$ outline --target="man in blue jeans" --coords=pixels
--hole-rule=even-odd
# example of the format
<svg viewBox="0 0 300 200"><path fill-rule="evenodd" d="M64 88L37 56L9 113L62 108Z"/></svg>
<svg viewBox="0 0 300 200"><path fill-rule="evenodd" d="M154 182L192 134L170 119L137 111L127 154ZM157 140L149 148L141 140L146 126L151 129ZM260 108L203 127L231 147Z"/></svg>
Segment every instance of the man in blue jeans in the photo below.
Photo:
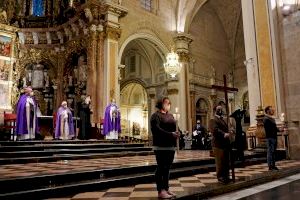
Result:
<svg viewBox="0 0 300 200"><path fill-rule="evenodd" d="M266 135L267 149L267 160L269 168L269 170L278 170L278 169L275 164L275 156L277 144L277 132L279 132L279 130L277 127L275 120L273 116L275 112L272 106L267 106L265 109L265 116L263 121Z"/></svg>

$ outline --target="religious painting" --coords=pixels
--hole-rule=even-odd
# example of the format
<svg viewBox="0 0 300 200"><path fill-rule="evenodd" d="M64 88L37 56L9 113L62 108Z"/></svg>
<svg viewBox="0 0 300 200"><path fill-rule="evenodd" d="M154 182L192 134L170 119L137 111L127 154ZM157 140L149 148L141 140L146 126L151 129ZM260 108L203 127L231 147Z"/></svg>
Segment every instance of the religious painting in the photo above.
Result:
<svg viewBox="0 0 300 200"><path fill-rule="evenodd" d="M10 57L11 55L11 41L12 43L11 37L3 36L5 35L0 35L0 56Z"/></svg>
<svg viewBox="0 0 300 200"><path fill-rule="evenodd" d="M37 88L43 88L44 86L44 66L40 64L36 64L35 66L34 64L32 75L32 82L31 86L36 89Z"/></svg>
<svg viewBox="0 0 300 200"><path fill-rule="evenodd" d="M9 87L8 82L4 82L0 80L0 109L10 109L10 101L8 97L10 97L9 91Z"/></svg>
<svg viewBox="0 0 300 200"><path fill-rule="evenodd" d="M140 124L137 122L133 122L132 129L132 134L133 136L137 136L140 135Z"/></svg>
<svg viewBox="0 0 300 200"><path fill-rule="evenodd" d="M9 75L11 67L11 61L3 59L4 58L0 58L0 80L7 81L9 80Z"/></svg>

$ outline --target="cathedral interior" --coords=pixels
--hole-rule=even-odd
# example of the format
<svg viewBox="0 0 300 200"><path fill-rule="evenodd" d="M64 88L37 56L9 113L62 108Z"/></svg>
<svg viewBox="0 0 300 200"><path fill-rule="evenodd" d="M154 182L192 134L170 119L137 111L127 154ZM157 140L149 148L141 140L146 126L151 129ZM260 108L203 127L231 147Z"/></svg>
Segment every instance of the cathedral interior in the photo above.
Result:
<svg viewBox="0 0 300 200"><path fill-rule="evenodd" d="M28 168L36 162L46 163L52 161L52 170L62 176L77 167L91 171L90 175L99 175L97 171L107 163L109 169L116 167L128 167L133 163L139 166L146 162L152 164L155 160L151 155L152 134L150 120L151 116L156 110L156 100L167 95L171 102L171 113L179 113L178 126L182 131L192 133L198 119L206 129L214 115L215 106L222 106L228 123L235 124L231 114L238 109L244 112L241 124L247 145L246 151L254 150L264 144L265 133L263 126L264 110L267 105L275 108L275 120L278 128L284 127L278 136L279 155L282 168L293 169L299 165L300 137L300 106L298 102L300 98L300 47L300 0L294 0L45 0L0 0L0 148L4 149L0 156L0 174L6 173L10 164L21 164ZM61 152L59 161L54 154L41 158L41 154L23 157L17 150L9 150L10 142L22 151L40 151L30 143L15 142L14 127L5 123L17 114L17 106L19 99L27 87L32 88L40 113L38 119L43 140L41 144L51 145L42 150L51 151L57 147L66 150L66 155ZM89 140L54 141L55 124L54 120L58 109L65 100L73 116L77 135L80 119L80 105L88 95L91 99L90 106L91 114L88 122L91 126ZM115 141L107 140L102 134L106 108L114 100L119 108L121 133ZM190 165L195 167L197 163L193 159L197 157L210 158L209 151L190 151L179 153L176 158L178 163L184 162L185 157ZM28 187L24 194L37 198L64 197L76 194L67 189L55 196L51 191L39 196L42 192L33 193L33 188L37 189L37 178L32 182L32 188ZM16 167L14 174L9 172L0 182L7 183L7 198L20 198L17 193L21 188L10 189L10 181L22 176ZM102 153L109 150L93 150L84 148L117 148L111 154L124 151L135 153L137 160L126 154L129 158L115 156L124 161L117 162L113 156L103 156ZM189 185L180 179L180 173L174 172L175 187L184 194L192 194L194 186ZM100 196L99 191L79 194L68 199L92 198L94 194ZM166 68L170 65L168 57L172 53L177 56L177 69ZM134 192L138 185L130 191L132 196L123 199L148 199ZM104 188L103 197L109 196L109 188L102 187L102 183L97 183L91 188ZM75 148L81 149L81 157L73 158L79 155L70 156ZM53 185L66 185L71 188L71 184L55 179ZM26 171L23 178L42 175ZM72 167L67 164L60 169L59 163L68 162L69 158L73 163ZM198 191L197 195L185 198L189 199L203 198L202 193ZM263 164L249 164L250 169L259 169ZM83 177L89 173L82 171L81 177L73 181L86 181ZM189 180L199 180L205 176L193 176ZM201 180L196 186L205 187L206 182ZM80 159L86 159L86 166L80 166ZM87 191L83 186L78 187L81 193ZM140 178L136 178L136 183L146 183ZM101 171L100 177L109 175ZM13 160L7 161L11 154ZM97 153L93 161L91 156ZM49 187L45 180L44 187ZM184 165L177 164L178 169ZM63 145L75 145L71 147Z"/></svg>

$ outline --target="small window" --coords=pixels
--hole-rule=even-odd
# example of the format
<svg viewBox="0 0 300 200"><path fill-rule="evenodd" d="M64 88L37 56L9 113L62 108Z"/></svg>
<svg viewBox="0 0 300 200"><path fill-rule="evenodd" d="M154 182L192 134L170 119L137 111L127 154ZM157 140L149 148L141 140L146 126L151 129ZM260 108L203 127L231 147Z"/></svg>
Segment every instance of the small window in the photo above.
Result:
<svg viewBox="0 0 300 200"><path fill-rule="evenodd" d="M129 65L130 73L135 72L136 66L136 57L135 56L131 56L130 59L129 63L130 61Z"/></svg>
<svg viewBox="0 0 300 200"><path fill-rule="evenodd" d="M45 4L44 0L32 0L32 15L35 16L39 16L37 17L44 16L45 14L45 9L44 2Z"/></svg>
<svg viewBox="0 0 300 200"><path fill-rule="evenodd" d="M152 0L140 0L141 4L141 5L145 10L150 11L152 10Z"/></svg>

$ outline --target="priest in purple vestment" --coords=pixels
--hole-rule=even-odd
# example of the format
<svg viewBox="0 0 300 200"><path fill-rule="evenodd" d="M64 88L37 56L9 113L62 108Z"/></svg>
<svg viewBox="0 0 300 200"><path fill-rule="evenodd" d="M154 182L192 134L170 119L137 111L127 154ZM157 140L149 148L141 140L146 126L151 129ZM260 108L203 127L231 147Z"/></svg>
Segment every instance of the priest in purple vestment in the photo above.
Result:
<svg viewBox="0 0 300 200"><path fill-rule="evenodd" d="M73 120L73 116L71 110L68 108L67 103L66 101L63 101L57 112L56 117L55 137L55 139L62 139L64 140L69 139L73 139L75 136L74 125Z"/></svg>
<svg viewBox="0 0 300 200"><path fill-rule="evenodd" d="M39 131L37 115L37 104L34 97L34 94L31 87L27 87L25 88L24 89L24 94L21 95L19 99L17 104L17 108L16 131L17 139L20 140L26 140L35 139L35 138Z"/></svg>
<svg viewBox="0 0 300 200"><path fill-rule="evenodd" d="M119 109L117 105L116 104L115 100L112 100L112 103L107 106L105 110L104 122L103 127L103 135L105 135L106 139L118 139L118 134L122 133L121 132L121 124L120 126L121 117Z"/></svg>

